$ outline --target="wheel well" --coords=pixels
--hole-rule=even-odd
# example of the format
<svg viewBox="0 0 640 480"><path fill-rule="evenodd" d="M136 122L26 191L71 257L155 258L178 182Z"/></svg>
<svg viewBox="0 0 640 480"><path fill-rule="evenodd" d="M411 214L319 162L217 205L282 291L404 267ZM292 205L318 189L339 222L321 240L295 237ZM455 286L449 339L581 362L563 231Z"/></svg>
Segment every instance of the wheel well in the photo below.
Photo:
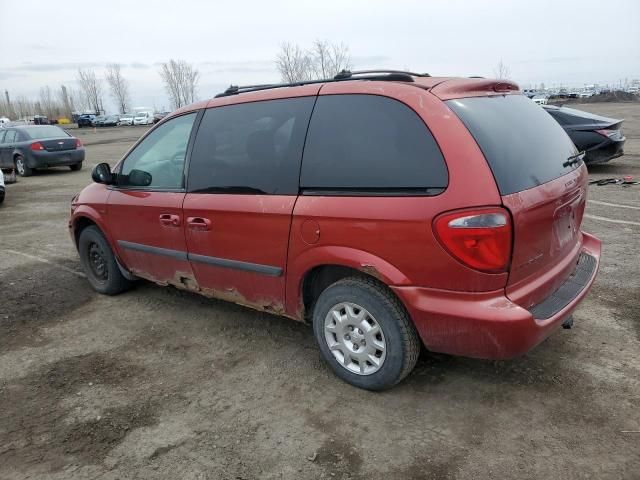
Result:
<svg viewBox="0 0 640 480"><path fill-rule="evenodd" d="M18 156L23 156L18 152L14 152L13 157L14 163L15 161L16 160Z"/></svg>
<svg viewBox="0 0 640 480"><path fill-rule="evenodd" d="M86 228L93 225L98 225L93 221L86 217L79 217L75 223L74 234L76 246L78 246L79 238L82 231Z"/></svg>
<svg viewBox="0 0 640 480"><path fill-rule="evenodd" d="M314 304L316 300L324 290L332 284L344 278L351 277L367 277L381 283L377 278L362 271L354 268L338 265L324 265L315 267L306 274L302 286L302 299L304 307L304 319L308 322L311 318Z"/></svg>

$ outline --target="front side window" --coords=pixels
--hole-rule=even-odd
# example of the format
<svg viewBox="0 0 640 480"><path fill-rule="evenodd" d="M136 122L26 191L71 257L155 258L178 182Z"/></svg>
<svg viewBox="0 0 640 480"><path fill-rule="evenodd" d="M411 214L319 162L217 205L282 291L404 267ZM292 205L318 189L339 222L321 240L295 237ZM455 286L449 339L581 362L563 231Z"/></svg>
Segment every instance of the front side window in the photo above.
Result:
<svg viewBox="0 0 640 480"><path fill-rule="evenodd" d="M181 189L183 185L183 171L187 148L193 124L198 113L193 112L170 120L155 129L144 138L125 159L118 177L119 186L138 187L148 187L154 189Z"/></svg>
<svg viewBox="0 0 640 480"><path fill-rule="evenodd" d="M210 108L204 113L194 145L189 168L188 191L198 193L276 194L283 195L293 195L298 193L298 179L304 140L315 97L271 100Z"/></svg>
<svg viewBox="0 0 640 480"><path fill-rule="evenodd" d="M327 192L367 192L383 194L425 194L438 193L448 185L448 173L443 156L433 136L419 116L405 104L391 98L373 95L328 95L319 97L310 122L301 170L300 185L303 190L310 191L315 190Z"/></svg>

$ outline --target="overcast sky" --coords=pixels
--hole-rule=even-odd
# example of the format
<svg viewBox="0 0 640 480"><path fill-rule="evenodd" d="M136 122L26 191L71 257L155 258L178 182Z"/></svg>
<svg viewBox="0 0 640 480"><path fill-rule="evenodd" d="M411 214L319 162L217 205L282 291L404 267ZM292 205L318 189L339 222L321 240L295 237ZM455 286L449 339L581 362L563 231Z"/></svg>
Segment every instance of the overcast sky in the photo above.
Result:
<svg viewBox="0 0 640 480"><path fill-rule="evenodd" d="M348 44L355 68L405 68L434 75L491 75L500 58L510 69L512 78L523 87L544 82L547 86L615 83L640 77L640 0L513 1L473 0L461 1L341 0L192 1L188 0L122 1L62 0L58 1L0 0L0 88L15 97L21 95L36 97L41 86L77 86L75 79L78 66L102 72L106 63L119 62L129 83L134 106L169 107L158 72L160 63L174 57L193 63L201 73L197 96L206 99L231 84L263 83L280 80L273 63L281 42L288 41L307 47L315 38Z"/></svg>

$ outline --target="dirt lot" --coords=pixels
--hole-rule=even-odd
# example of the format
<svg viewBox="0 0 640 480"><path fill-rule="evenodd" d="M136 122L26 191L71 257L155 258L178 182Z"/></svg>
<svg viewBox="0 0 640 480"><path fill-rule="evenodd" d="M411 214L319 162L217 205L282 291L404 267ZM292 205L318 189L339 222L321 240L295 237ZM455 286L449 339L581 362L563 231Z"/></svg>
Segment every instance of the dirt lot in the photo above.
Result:
<svg viewBox="0 0 640 480"><path fill-rule="evenodd" d="M88 183L91 165L102 161L114 164L145 128L122 128L76 131L87 145L87 164L81 172L49 171L9 186L0 215L0 478L66 479L89 478L241 479L266 478L585 479L639 479L640 471L640 187L601 186L591 188L585 228L605 241L602 264L597 284L575 315L575 328L558 332L530 354L511 362L493 362L426 354L408 379L391 391L376 394L358 390L336 379L321 360L309 327L285 319L146 283L116 298L95 294L81 274L78 258L66 231L70 197ZM640 174L640 104L580 105L586 110L626 119L627 155L590 171L593 178Z"/></svg>

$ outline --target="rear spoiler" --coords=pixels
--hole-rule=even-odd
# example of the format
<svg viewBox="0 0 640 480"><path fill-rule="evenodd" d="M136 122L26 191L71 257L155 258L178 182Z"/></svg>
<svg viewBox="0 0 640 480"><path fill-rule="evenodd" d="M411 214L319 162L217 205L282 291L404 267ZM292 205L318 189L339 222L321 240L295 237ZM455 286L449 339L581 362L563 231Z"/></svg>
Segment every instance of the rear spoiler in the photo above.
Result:
<svg viewBox="0 0 640 480"><path fill-rule="evenodd" d="M440 83L434 86L430 91L442 100L448 100L458 98L513 94L521 94L518 84L509 80L503 80L476 78L453 78Z"/></svg>

